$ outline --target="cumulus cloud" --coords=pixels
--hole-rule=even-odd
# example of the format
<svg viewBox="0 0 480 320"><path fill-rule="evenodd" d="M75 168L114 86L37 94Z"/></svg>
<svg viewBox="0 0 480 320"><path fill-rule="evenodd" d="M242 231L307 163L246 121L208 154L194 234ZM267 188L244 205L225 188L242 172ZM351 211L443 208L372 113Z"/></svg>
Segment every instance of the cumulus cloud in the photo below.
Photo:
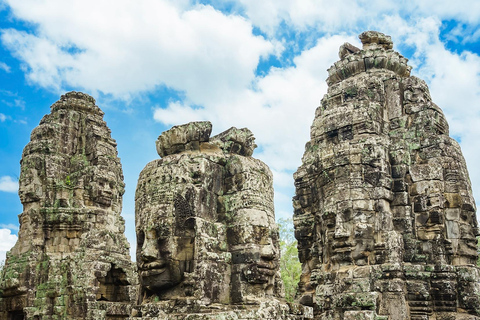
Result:
<svg viewBox="0 0 480 320"><path fill-rule="evenodd" d="M216 100L210 100L201 107L192 107L185 103L173 102L164 108L157 107L154 112L154 119L166 125L172 125L201 120L211 120L214 126L214 134L233 126L240 127L247 127L252 130L256 138L256 143L262 147L254 155L269 165L274 175L275 199L275 207L287 212L291 210L291 198L293 194L293 181L292 174L300 164L305 144L309 139L309 129L321 97L326 91L327 87L325 81L327 76L326 67L338 58L338 47L346 41L354 43L359 42L355 38L343 36L333 36L320 39L315 46L293 59L294 65L287 68L272 68L267 75L255 78L253 84L240 89L227 96L218 95Z"/></svg>
<svg viewBox="0 0 480 320"><path fill-rule="evenodd" d="M168 104L167 108L162 108L157 106L154 110L154 114L153 116L155 120L162 123L166 125L174 125L193 121L197 121L208 120L209 117L206 114L206 110L203 108L193 108L190 106L178 101L176 101Z"/></svg>
<svg viewBox="0 0 480 320"><path fill-rule="evenodd" d="M7 192L17 192L18 190L18 182L13 179L12 177L8 176L4 176L0 177L0 191Z"/></svg>
<svg viewBox="0 0 480 320"><path fill-rule="evenodd" d="M189 7L165 0L146 0L133 2L126 0L116 1L113 7L110 2L96 1L51 0L44 2L29 0L8 1L16 17L39 25L35 33L29 33L12 29L3 30L1 37L3 43L16 57L25 62L27 77L33 83L58 91L66 87L77 87L94 93L98 91L118 97L123 97L163 85L183 91L197 103L215 99L215 93L228 94L247 85L252 79L259 60L274 51L274 45L261 37L253 35L251 23L239 16L224 14L209 6L200 5Z"/></svg>
<svg viewBox="0 0 480 320"><path fill-rule="evenodd" d="M294 65L287 68L273 68L265 77L257 77L251 87L246 87L227 97L212 101L200 108L192 108L187 105L176 103L172 103L164 109L156 109L154 115L155 119L167 125L183 123L193 120L207 119L214 122L214 130L218 131L226 129L231 126L248 127L254 132L257 143L263 147L258 156L268 163L278 174L283 171L294 169L299 163L306 142L309 138L309 128L313 120L314 112L319 103L322 94L326 92L326 84L324 80L327 76L326 67L337 59L339 45L346 41L356 42L354 38L342 36L324 37L313 47L294 59Z"/></svg>
<svg viewBox="0 0 480 320"><path fill-rule="evenodd" d="M256 136L259 149L256 155L270 166L275 177L276 205L280 212L291 212L288 202L293 190L291 175L300 164L305 142L309 141L309 129L314 117L314 111L326 90L327 68L338 59L338 48L345 40L360 47L356 34L368 29L376 29L393 36L396 51L408 52L413 73L425 79L429 85L434 100L445 112L450 123L451 134L460 138L475 189L480 191L480 170L472 166L480 155L475 146L480 137L480 116L475 101L480 101L480 62L477 52L450 52L441 40L442 21L455 18L466 27L450 30L450 37L461 39L466 30L475 30L480 20L480 1L465 0L460 7L456 2L432 0L412 2L375 0L371 1L281 0L230 0L235 12L227 15L207 5L197 5L192 1L144 0L135 2L120 0L113 6L101 1L48 0L40 2L33 0L7 0L15 16L39 27L33 33L9 29L1 31L1 42L24 63L28 81L55 90L74 87L94 93L101 92L117 98L124 98L162 86L181 92L181 99L153 107L153 119L168 126L196 120L211 120L215 134L232 126L250 128ZM260 62L289 50L297 55L286 66L274 67L259 75L254 72ZM287 33L300 34L314 33L319 39L302 47L283 39ZM262 30L268 39L255 35L254 27ZM475 32L467 41L479 39Z"/></svg>
<svg viewBox="0 0 480 320"><path fill-rule="evenodd" d="M6 256L6 252L11 249L16 242L18 238L16 235L12 234L10 229L0 229L0 261L4 261Z"/></svg>
<svg viewBox="0 0 480 320"><path fill-rule="evenodd" d="M0 224L0 228L4 228L17 231L19 230L19 227L17 225L13 224Z"/></svg>
<svg viewBox="0 0 480 320"><path fill-rule="evenodd" d="M378 24L377 22L381 17L399 13L414 20L418 17L435 16L442 20L454 19L472 24L478 24L480 17L480 3L475 0L468 0L462 1L462 5L448 0L440 0L411 1L385 0L357 1L341 0L336 1L320 0L265 0L261 1L251 0L231 1L241 6L252 23L268 34L274 34L276 29L283 23L295 30L304 31L308 29L311 31L316 29L322 32L337 32L352 29L370 28Z"/></svg>
<svg viewBox="0 0 480 320"><path fill-rule="evenodd" d="M252 21L257 26L265 32L269 34L275 33L275 29L283 22L301 31L311 27L320 26L325 33L339 28L348 26L352 27L363 17L365 17L369 6L363 6L358 2L342 0L338 1L319 0L281 0L283 1L271 0L258 1L252 0L239 0L238 2L244 7L246 14ZM380 7L384 6L379 2Z"/></svg>

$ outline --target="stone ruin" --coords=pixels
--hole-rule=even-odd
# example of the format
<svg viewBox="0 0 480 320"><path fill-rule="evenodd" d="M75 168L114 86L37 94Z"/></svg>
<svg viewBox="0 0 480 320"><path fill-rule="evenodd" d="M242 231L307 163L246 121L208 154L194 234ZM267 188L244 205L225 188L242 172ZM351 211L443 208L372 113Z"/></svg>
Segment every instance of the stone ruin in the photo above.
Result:
<svg viewBox="0 0 480 320"><path fill-rule="evenodd" d="M136 285L137 281L129 254L129 244L124 234L124 221L120 214L124 189L123 176L120 160L117 156L116 143L110 136L110 131L103 120L103 112L96 106L93 98L82 93L70 92L52 105L50 114L46 115L32 132L30 141L23 151L19 184L19 194L24 210L19 216L20 228L17 242L8 254L0 283L0 318L10 320L31 319L117 319L128 317L136 297Z"/></svg>
<svg viewBox="0 0 480 320"><path fill-rule="evenodd" d="M274 217L272 173L264 163L251 157L256 146L251 130L233 128L210 138L212 127L211 122L194 122L184 125L176 126L160 135L156 143L158 153L162 159L151 161L140 174L135 197L136 208L137 264L140 284L139 305L134 312L134 319L183 319L182 315L189 315L188 319L302 319L310 313L308 308L282 302L283 288L279 270L279 246L278 229Z"/></svg>
<svg viewBox="0 0 480 320"><path fill-rule="evenodd" d="M124 187L122 171L114 140L93 97L72 91L61 97L33 131L22 157L19 195L24 208L20 216L19 240L9 253L0 280L0 318L10 320L90 319L213 320L278 319L282 320L323 319L427 320L480 319L480 269L476 267L478 231L473 197L464 159L457 143L448 136L448 126L441 109L432 102L425 82L411 75L406 59L393 50L390 37L371 31L360 34L363 50L345 42L340 49L340 60L329 69L328 91L317 110L301 166L295 174L294 221L302 270L298 291L298 304L285 302L279 271L279 238L274 216L272 174L264 163L252 157L255 146L253 134L247 129L231 129L212 137L210 122L196 122L174 127L160 135L156 143L157 151L161 158L150 162L140 174L135 197L135 208L137 243L136 266L132 263L120 213Z"/></svg>
<svg viewBox="0 0 480 320"><path fill-rule="evenodd" d="M175 127L161 134L156 144L160 158L148 164L140 175L136 195L137 267L131 262L128 243L124 235L124 221L120 215L124 190L123 175L114 140L94 99L83 93L69 92L52 106L51 111L32 132L30 143L25 147L22 158L19 193L24 209L20 217L19 239L7 256L0 283L0 318L9 320L86 319L169 319L173 320L244 319L272 319L299 320L311 317L311 308L284 302L279 269L279 249L278 228L274 218L272 173L264 163L251 157L255 148L253 134L247 129L232 128L210 139L212 127L209 122L197 122Z"/></svg>
<svg viewBox="0 0 480 320"><path fill-rule="evenodd" d="M381 33L371 31L360 34L363 50L346 43L339 49L340 60L329 69L328 90L316 112L311 131L311 140L307 143L301 165L295 174L294 221L300 261L304 265L299 286L300 303L314 307L315 319L356 319L421 320L480 319L480 270L475 265L477 257L476 237L479 233L475 214L476 210L465 162L458 143L448 136L448 125L440 108L432 102L427 86L424 81L410 75L410 69L405 58L393 50L391 38Z"/></svg>

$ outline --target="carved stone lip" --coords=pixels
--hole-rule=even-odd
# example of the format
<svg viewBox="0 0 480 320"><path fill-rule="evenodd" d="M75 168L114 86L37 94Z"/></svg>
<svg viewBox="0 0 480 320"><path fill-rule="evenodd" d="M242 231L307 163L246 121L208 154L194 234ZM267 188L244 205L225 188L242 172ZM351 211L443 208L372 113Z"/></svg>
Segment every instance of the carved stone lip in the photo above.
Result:
<svg viewBox="0 0 480 320"><path fill-rule="evenodd" d="M255 264L259 272L268 275L274 275L276 270L276 265L272 263L265 263L261 262Z"/></svg>
<svg viewBox="0 0 480 320"><path fill-rule="evenodd" d="M156 262L145 263L141 264L139 268L141 273L150 272L154 272L161 271L160 273L164 272L166 268L166 262L164 261L154 261Z"/></svg>
<svg viewBox="0 0 480 320"><path fill-rule="evenodd" d="M168 269L164 267L165 268L159 268L143 270L140 271L141 276L144 277L155 276L163 273Z"/></svg>

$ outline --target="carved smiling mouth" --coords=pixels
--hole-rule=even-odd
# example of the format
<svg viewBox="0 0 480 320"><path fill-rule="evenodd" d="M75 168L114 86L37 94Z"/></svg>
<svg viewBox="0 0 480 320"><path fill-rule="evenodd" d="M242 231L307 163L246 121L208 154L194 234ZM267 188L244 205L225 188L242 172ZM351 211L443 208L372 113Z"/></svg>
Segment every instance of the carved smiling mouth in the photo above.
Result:
<svg viewBox="0 0 480 320"><path fill-rule="evenodd" d="M166 265L165 261L154 261L156 262L144 263L142 264L139 269L142 276L146 277L160 274L165 272L167 268L166 269Z"/></svg>
<svg viewBox="0 0 480 320"><path fill-rule="evenodd" d="M274 263L270 262L260 262L255 264L259 272L260 273L268 276L272 276L275 275L276 270L276 266Z"/></svg>
<svg viewBox="0 0 480 320"><path fill-rule="evenodd" d="M242 270L243 274L248 282L252 284L265 284L269 283L276 273L277 269L277 264L271 261L268 262L264 261L260 261L252 264Z"/></svg>

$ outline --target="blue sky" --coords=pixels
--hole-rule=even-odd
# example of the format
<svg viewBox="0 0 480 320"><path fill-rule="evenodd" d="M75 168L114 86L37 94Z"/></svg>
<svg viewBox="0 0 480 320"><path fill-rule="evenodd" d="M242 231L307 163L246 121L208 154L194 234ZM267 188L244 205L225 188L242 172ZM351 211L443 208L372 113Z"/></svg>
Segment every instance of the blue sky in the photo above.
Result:
<svg viewBox="0 0 480 320"><path fill-rule="evenodd" d="M480 199L480 166L476 165L480 150L477 146L480 139L480 4L478 0L442 1L436 0L406 1L246 0L178 1L160 0L0 0L0 210L0 261L15 241L18 230L18 215L23 210L17 194L20 159L23 147L28 143L31 131L65 91L77 90L92 95L105 113L105 119L117 141L127 186L122 214L126 221L126 235L134 247L134 192L139 172L150 161L158 158L154 143L159 134L173 125L195 120L211 120L214 134L233 126L251 128L259 146L254 155L268 164L274 174L276 216L286 218L292 215L291 198L294 192L292 174L299 165L315 110L326 91L327 70L338 58L338 47L346 41L360 47L357 35L366 30L377 30L393 36L394 48L409 59L413 74L427 81L433 100L444 110L450 125L450 135L460 142L468 165L475 196Z"/></svg>

